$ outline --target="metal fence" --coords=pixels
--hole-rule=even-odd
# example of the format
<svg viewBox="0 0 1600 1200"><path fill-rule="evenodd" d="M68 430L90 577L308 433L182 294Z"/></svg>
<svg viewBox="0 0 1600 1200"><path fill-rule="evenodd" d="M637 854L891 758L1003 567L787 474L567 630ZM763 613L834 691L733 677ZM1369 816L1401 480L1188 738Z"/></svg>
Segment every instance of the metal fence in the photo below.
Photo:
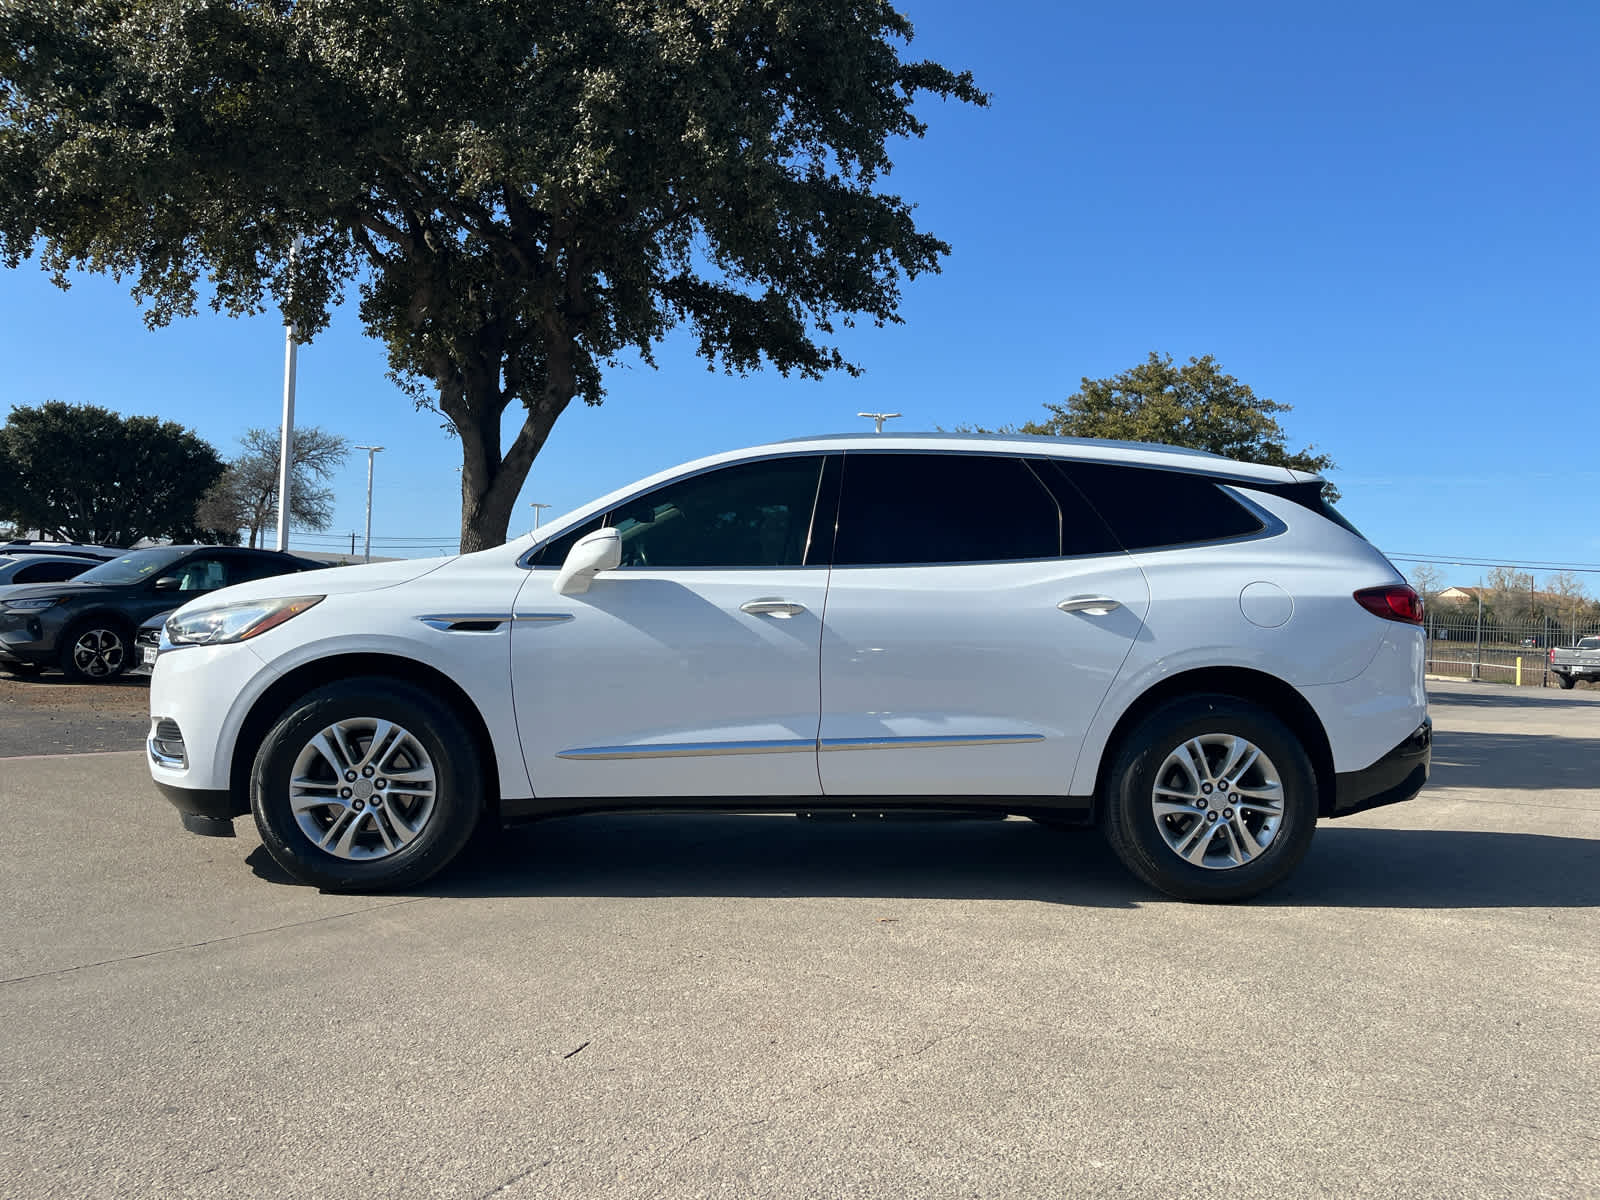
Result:
<svg viewBox="0 0 1600 1200"><path fill-rule="evenodd" d="M1548 669L1549 650L1554 647L1572 647L1580 637L1600 635L1600 621L1564 621L1551 617L1517 621L1495 620L1470 610L1429 610L1426 617L1427 647L1427 670L1429 674L1526 686L1554 686L1555 682Z"/></svg>

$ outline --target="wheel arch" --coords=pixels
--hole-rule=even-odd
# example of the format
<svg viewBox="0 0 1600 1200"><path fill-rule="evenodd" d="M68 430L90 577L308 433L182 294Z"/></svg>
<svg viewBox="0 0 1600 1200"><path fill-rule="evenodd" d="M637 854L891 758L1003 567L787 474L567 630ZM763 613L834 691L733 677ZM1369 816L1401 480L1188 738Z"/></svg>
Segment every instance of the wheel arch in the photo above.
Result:
<svg viewBox="0 0 1600 1200"><path fill-rule="evenodd" d="M1258 705L1280 718L1299 737L1314 768L1318 792L1318 810L1321 817L1331 814L1336 784L1331 744L1323 724L1310 704L1293 686L1270 674L1248 668L1214 667L1191 670L1163 680L1139 696L1121 715L1102 749L1094 790L1097 817L1111 768L1128 733L1149 714L1169 701L1196 694L1224 694Z"/></svg>
<svg viewBox="0 0 1600 1200"><path fill-rule="evenodd" d="M116 627L128 633L130 644L132 636L136 635L138 623L128 615L114 608L102 605L65 617L60 627L64 636L73 630L86 624L101 622L106 625Z"/></svg>
<svg viewBox="0 0 1600 1200"><path fill-rule="evenodd" d="M435 668L400 656L369 652L340 654L322 658L298 666L273 683L251 706L235 738L230 762L229 789L234 798L248 798L251 768L260 742L270 728L298 698L324 684L361 677L383 677L414 684L450 706L467 726L483 767L486 813L498 821L500 798L498 759L488 726L475 702L452 678Z"/></svg>

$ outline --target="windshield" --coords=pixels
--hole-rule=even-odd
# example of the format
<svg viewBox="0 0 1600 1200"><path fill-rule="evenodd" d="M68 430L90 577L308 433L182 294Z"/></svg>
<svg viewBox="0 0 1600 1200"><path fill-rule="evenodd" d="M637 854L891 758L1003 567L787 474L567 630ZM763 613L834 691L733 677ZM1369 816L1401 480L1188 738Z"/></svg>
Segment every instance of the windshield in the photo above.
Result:
<svg viewBox="0 0 1600 1200"><path fill-rule="evenodd" d="M168 547L136 551L96 567L76 577L76 581L102 585L125 585L156 577L166 567L184 556L188 551Z"/></svg>

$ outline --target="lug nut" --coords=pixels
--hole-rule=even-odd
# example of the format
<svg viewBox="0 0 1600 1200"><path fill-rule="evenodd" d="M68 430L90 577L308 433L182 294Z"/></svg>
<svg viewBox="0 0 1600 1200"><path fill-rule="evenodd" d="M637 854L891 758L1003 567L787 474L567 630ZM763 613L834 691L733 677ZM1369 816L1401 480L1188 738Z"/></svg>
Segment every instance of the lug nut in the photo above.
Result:
<svg viewBox="0 0 1600 1200"><path fill-rule="evenodd" d="M1224 810L1223 816L1227 819L1232 819L1234 816L1234 810L1230 808Z"/></svg>
<svg viewBox="0 0 1600 1200"><path fill-rule="evenodd" d="M1217 819L1217 813L1214 811L1207 813L1207 820L1214 823Z"/></svg>
<svg viewBox="0 0 1600 1200"><path fill-rule="evenodd" d="M379 790L383 790L387 788L388 780L380 778L375 783L375 788Z"/></svg>
<svg viewBox="0 0 1600 1200"><path fill-rule="evenodd" d="M1203 798L1196 801L1196 806L1199 810L1203 810L1207 809L1209 803Z"/></svg>
<svg viewBox="0 0 1600 1200"><path fill-rule="evenodd" d="M369 765L362 769L362 775L369 778L373 776L375 772L373 767Z"/></svg>
<svg viewBox="0 0 1600 1200"><path fill-rule="evenodd" d="M348 781L353 782L357 777L355 770L347 770L344 777Z"/></svg>
<svg viewBox="0 0 1600 1200"><path fill-rule="evenodd" d="M354 810L358 812L362 811L365 806L363 801L356 800L353 805Z"/></svg>
<svg viewBox="0 0 1600 1200"><path fill-rule="evenodd" d="M352 796L352 790L348 788L341 788L339 793L341 798L348 799Z"/></svg>
<svg viewBox="0 0 1600 1200"><path fill-rule="evenodd" d="M1213 788L1210 783L1204 783L1201 788L1202 792L1208 795L1212 792Z"/></svg>

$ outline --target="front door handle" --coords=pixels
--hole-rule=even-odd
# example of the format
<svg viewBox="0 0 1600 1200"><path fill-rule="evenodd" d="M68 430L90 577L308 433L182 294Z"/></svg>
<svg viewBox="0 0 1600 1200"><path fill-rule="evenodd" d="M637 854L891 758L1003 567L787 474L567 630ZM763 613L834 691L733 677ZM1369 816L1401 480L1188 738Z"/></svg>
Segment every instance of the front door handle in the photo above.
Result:
<svg viewBox="0 0 1600 1200"><path fill-rule="evenodd" d="M741 611L753 615L766 615L786 619L807 611L804 605L779 598L769 598L754 599L741 605Z"/></svg>
<svg viewBox="0 0 1600 1200"><path fill-rule="evenodd" d="M1092 615L1105 615L1121 607L1120 601L1104 596L1076 596L1060 602L1056 607L1061 611L1070 613L1083 612Z"/></svg>

